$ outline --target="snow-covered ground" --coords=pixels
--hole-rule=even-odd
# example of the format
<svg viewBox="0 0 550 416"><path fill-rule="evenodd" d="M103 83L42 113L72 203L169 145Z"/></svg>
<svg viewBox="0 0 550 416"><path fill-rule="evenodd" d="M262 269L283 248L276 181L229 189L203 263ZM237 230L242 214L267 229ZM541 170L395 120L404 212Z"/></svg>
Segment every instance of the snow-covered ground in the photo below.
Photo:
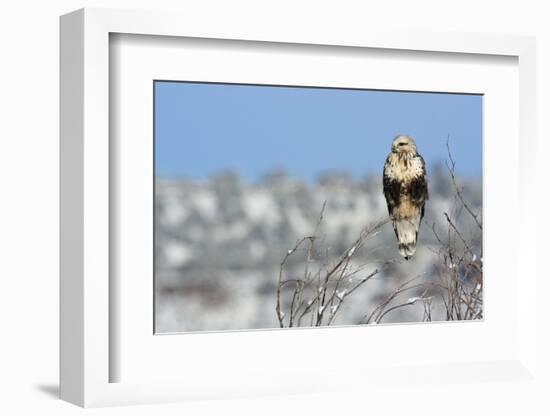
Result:
<svg viewBox="0 0 550 416"><path fill-rule="evenodd" d="M207 181L171 180L158 179L156 186L155 228L156 296L156 327L158 332L201 331L270 328L278 326L275 310L277 277L281 260L298 239L313 233L323 202L327 202L320 234L324 248L328 248L327 261L333 261L349 247L363 228L385 218L387 210L379 178L374 176L356 182L344 174L326 174L315 183L303 183L279 173L268 176L261 183L248 184L229 171ZM441 167L430 174L430 196L420 234L417 255L408 262L400 258L391 226L386 225L380 234L371 239L353 256L357 265L367 263L371 265L363 272L367 274L382 261L393 260L395 264L368 282L347 299L336 320L337 325L357 324L402 282L417 275L427 281L436 279L438 271L438 244L431 227L444 233L447 229L444 213L455 214L456 204L453 188L446 172ZM481 211L481 178L462 179L465 197L473 209ZM423 305L415 304L386 315L384 322L419 321L422 317ZM458 227L465 237L473 239L474 248L480 252L479 236L466 215L459 215ZM303 266L302 257L294 255L289 264L291 271L299 272ZM444 319L442 305L435 304L433 319ZM421 293L409 292L404 297L416 296Z"/></svg>

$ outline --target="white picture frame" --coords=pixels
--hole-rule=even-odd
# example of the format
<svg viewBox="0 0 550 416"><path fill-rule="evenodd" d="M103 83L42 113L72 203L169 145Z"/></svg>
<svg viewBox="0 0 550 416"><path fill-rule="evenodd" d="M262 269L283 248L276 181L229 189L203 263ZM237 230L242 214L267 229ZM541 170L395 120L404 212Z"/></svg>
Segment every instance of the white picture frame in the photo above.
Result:
<svg viewBox="0 0 550 416"><path fill-rule="evenodd" d="M529 175L535 151L535 43L533 38L502 35L384 31L364 28L333 31L313 25L305 34L298 25L284 27L244 17L238 21L216 20L206 23L185 15L100 9L83 9L61 17L61 385L60 394L63 399L81 406L99 406L191 400L195 399L335 391L389 383L398 378L404 383L447 382L443 369L456 380L473 383L501 379L522 381L536 377L536 310L535 293L537 274L532 254L536 251L535 218L527 213L534 204L534 184ZM517 266L510 271L509 289L517 287L508 330L495 318L489 318L479 325L438 325L439 336L452 337L462 332L468 336L499 338L496 333L487 333L493 323L509 343L494 353L494 360L485 356L474 362L467 356L462 360L435 357L435 362L421 358L404 361L359 364L355 368L343 362L314 372L315 366L285 367L282 363L261 369L261 357L254 357L248 368L230 367L202 368L196 365L188 371L177 365L156 373L150 364L156 359L139 354L153 354L153 350L140 350L132 360L127 360L128 374L146 374L145 378L121 376L119 362L126 362L128 350L112 344L128 327L139 326L142 318L131 316L124 321L114 319L119 312L116 293L126 287L110 279L117 266L109 249L114 227L112 200L117 198L112 176L118 169L111 147L110 98L113 92L110 76L110 34L139 35L255 42L256 48L266 42L282 45L329 46L335 50L342 48L427 52L450 56L468 55L473 63L477 56L505 56L517 59L519 95L516 118L519 131L508 132L519 149L516 169L509 172L512 183L519 185L510 191L519 201L513 209L518 223L516 240L507 254ZM330 340L334 348L339 348L338 339L365 341L356 328L250 332L210 334L194 346L199 351L211 345L231 344L237 355L239 343L254 343L317 342L320 337ZM405 325L376 331L391 333L390 337L430 336L428 326ZM155 344L169 344L169 336L152 336ZM191 338L179 336L178 346L168 348L180 350ZM142 338L130 337L131 347L143 345ZM514 157L515 149L502 157ZM143 313L153 313L146 307Z"/></svg>

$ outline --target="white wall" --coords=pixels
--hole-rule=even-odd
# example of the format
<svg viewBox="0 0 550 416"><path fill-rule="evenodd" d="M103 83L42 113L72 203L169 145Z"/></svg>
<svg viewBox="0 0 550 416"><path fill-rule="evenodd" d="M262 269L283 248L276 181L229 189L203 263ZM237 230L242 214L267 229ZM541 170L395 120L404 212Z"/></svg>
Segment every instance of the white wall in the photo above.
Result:
<svg viewBox="0 0 550 416"><path fill-rule="evenodd" d="M0 152L0 181L2 200L0 204L0 307L2 341L0 345L0 409L3 414L22 414L40 410L45 414L72 414L81 410L53 398L57 394L58 340L58 61L58 16L83 6L147 9L180 10L208 20L208 14L266 14L275 20L302 19L305 31L309 19L323 19L327 24L366 25L383 22L394 25L449 30L536 35L538 43L538 137L550 137L549 124L545 119L550 113L550 27L544 1L464 0L453 2L437 0L363 1L209 1L115 0L111 1L13 0L3 2L0 13L0 139L3 146ZM528 383L520 387L499 383L486 385L484 390L474 390L467 385L433 386L433 391L411 392L396 399L389 388L387 396L370 397L367 391L363 397L336 394L330 397L303 397L173 405L134 408L102 409L99 414L147 414L152 411L162 414L294 414L300 410L306 414L372 413L397 414L422 412L428 414L465 414L464 401L455 401L456 395L467 395L475 406L471 414L501 414L505 412L531 414L550 414L545 394L550 389L534 388ZM542 304L550 286L545 282L539 289L539 325L543 351L549 351L548 334L541 331L548 327L550 309ZM548 221L541 221L540 244L544 235L548 235ZM541 368L549 375L548 359L541 353ZM547 163L543 152L539 151L539 164ZM547 214L542 206L538 215Z"/></svg>

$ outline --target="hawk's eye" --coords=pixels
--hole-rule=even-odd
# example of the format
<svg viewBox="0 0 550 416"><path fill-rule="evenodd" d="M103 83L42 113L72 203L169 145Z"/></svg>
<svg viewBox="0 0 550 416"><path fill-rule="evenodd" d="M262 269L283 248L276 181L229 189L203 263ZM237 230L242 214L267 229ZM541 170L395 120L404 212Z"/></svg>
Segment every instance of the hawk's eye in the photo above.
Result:
<svg viewBox="0 0 550 416"><path fill-rule="evenodd" d="M399 146L403 146L407 144L406 142L402 142L398 143Z"/></svg>

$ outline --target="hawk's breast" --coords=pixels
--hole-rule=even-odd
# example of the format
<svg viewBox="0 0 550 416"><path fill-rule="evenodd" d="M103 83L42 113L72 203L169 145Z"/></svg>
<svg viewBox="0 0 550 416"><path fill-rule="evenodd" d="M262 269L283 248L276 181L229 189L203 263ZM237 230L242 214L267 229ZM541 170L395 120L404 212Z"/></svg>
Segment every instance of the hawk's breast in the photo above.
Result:
<svg viewBox="0 0 550 416"><path fill-rule="evenodd" d="M388 158L385 168L385 175L395 181L406 184L418 177L424 175L424 165L421 158L417 156L401 156L393 152Z"/></svg>

